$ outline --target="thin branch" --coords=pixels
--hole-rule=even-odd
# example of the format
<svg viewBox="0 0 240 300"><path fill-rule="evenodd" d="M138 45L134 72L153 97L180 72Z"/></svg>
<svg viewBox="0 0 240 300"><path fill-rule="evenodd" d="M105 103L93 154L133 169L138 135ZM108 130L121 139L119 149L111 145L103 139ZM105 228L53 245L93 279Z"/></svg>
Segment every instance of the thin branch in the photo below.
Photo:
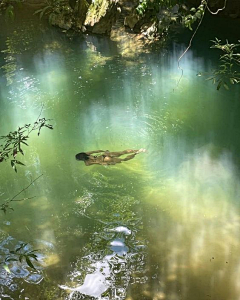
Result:
<svg viewBox="0 0 240 300"><path fill-rule="evenodd" d="M212 12L209 7L208 4L207 2L206 5L206 6L209 12L214 15L218 14L218 13L226 8L227 0L225 0L224 6L222 8L218 9L217 10L216 12Z"/></svg>
<svg viewBox="0 0 240 300"><path fill-rule="evenodd" d="M20 199L9 200L12 202L17 202L26 200L30 200L34 198L36 198L36 196L32 196L34 197L27 197Z"/></svg>
<svg viewBox="0 0 240 300"><path fill-rule="evenodd" d="M39 119L42 113L44 106L44 104L42 104L41 110L39 115L38 116L38 117L34 123L34 124L37 122L38 122ZM33 127L28 133L28 136L34 129L35 131L35 125Z"/></svg>
<svg viewBox="0 0 240 300"><path fill-rule="evenodd" d="M224 5L223 7L219 9L215 12L212 12L209 7L208 4L208 0L205 0L206 4L204 10L204 12L200 21L199 21L198 25L193 34L190 40L188 47L186 49L179 58L178 61L178 69L182 70L181 71L181 75L177 84L177 86L178 86L183 76L183 70L180 65L180 61L187 52L191 47L192 46L192 42L202 22L205 14L206 8L207 8L210 13L214 15L218 14L218 13L226 8L227 0L225 0Z"/></svg>
<svg viewBox="0 0 240 300"><path fill-rule="evenodd" d="M177 86L177 88L183 76L184 71L182 67L181 69L180 62L181 60L185 55L191 47L192 46L192 42L202 22L204 17L208 1L206 1L206 5L204 9L204 13L203 13L201 18L191 38L189 42L189 45L188 46L178 59L178 69L182 70L181 71L181 75L178 81Z"/></svg>
<svg viewBox="0 0 240 300"><path fill-rule="evenodd" d="M98 219L92 218L88 216L84 213L82 213L80 212L81 215L91 220L102 223L103 224L108 225L108 224Z"/></svg>
<svg viewBox="0 0 240 300"><path fill-rule="evenodd" d="M24 188L9 200L5 200L5 202L4 203L0 205L0 210L2 210L5 214L9 208L10 209L13 210L13 208L9 206L11 202L20 202L25 200L29 200L35 198L36 196L29 197L25 197L21 199L16 199L16 197L20 195L23 191L27 190L32 184L42 176L44 175L42 174L37 177L37 178L32 181L31 182L28 186Z"/></svg>
<svg viewBox="0 0 240 300"><path fill-rule="evenodd" d="M18 200L15 200L16 197L26 190L37 180L42 176L44 175L42 174L37 177L37 178L32 181L31 182L28 186L24 188L19 192L10 200L7 202L16 201Z"/></svg>

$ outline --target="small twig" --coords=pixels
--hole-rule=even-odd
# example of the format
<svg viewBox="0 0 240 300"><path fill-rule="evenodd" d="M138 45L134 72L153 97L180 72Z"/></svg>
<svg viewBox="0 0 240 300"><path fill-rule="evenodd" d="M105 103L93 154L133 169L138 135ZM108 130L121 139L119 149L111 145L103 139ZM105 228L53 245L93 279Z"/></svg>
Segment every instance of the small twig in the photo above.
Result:
<svg viewBox="0 0 240 300"><path fill-rule="evenodd" d="M44 106L44 105L43 103L41 109L40 113L37 118L35 122L34 121L34 126L32 128L28 133L28 136L34 129L35 131L35 123L38 122L39 119L42 113Z"/></svg>
<svg viewBox="0 0 240 300"><path fill-rule="evenodd" d="M30 200L36 197L37 196L32 196L34 197L26 197L21 199L9 200L12 202L17 202L26 200Z"/></svg>
<svg viewBox="0 0 240 300"><path fill-rule="evenodd" d="M42 176L44 175L42 174L37 177L37 178L32 181L31 182L28 186L24 188L19 192L10 200L7 202L18 201L20 200L16 200L14 199L24 191L28 189L32 184Z"/></svg>
<svg viewBox="0 0 240 300"><path fill-rule="evenodd" d="M178 69L182 70L181 71L181 75L178 81L177 86L177 88L183 76L183 70L180 65L180 61L190 48L192 45L193 38L194 38L203 20L203 18L205 14L206 8L207 8L210 13L214 15L218 14L218 13L226 8L227 0L225 0L224 5L223 7L219 9L215 12L212 12L209 7L208 4L208 0L205 0L206 4L204 10L204 12L200 21L190 40L188 47L186 49L179 58L178 61Z"/></svg>
<svg viewBox="0 0 240 300"><path fill-rule="evenodd" d="M108 224L98 219L92 218L83 213L80 213L81 215L91 220L102 223L103 224L108 225Z"/></svg>
<svg viewBox="0 0 240 300"><path fill-rule="evenodd" d="M13 210L13 208L9 206L11 202L20 202L25 200L29 200L35 198L36 196L29 197L25 197L21 199L16 199L16 197L20 195L20 194L26 190L37 180L42 176L44 175L43 174L39 175L36 179L30 181L32 182L28 185L28 186L24 188L9 200L5 200L5 202L4 203L0 205L0 210L2 210L5 214L9 208L10 209Z"/></svg>
<svg viewBox="0 0 240 300"><path fill-rule="evenodd" d="M177 86L177 88L183 76L184 71L182 67L181 69L180 62L181 60L185 55L191 47L192 46L192 42L202 22L204 17L208 1L208 0L206 1L206 5L204 9L204 13L203 13L201 18L189 42L189 45L188 46L178 59L178 69L182 70L181 71L181 75L178 81Z"/></svg>

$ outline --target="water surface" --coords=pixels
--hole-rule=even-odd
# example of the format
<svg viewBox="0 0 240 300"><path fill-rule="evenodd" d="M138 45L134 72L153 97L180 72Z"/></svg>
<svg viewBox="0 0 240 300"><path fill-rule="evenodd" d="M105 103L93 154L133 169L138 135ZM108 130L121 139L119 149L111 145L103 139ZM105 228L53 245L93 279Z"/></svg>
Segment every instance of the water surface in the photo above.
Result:
<svg viewBox="0 0 240 300"><path fill-rule="evenodd" d="M35 263L37 271L32 270L24 263L9 263L11 275L1 268L0 281L0 292L3 299L136 299L197 300L204 299L227 300L240 300L239 278L240 274L239 155L240 148L239 93L237 89L216 91L216 87L202 77L196 76L200 72L210 72L216 60L209 51L196 46L180 61L185 74L179 83L180 71L177 65L177 59L184 49L184 45L174 45L169 51L148 53L138 56L122 56L121 44L112 42L108 38L87 36L69 38L55 30L45 32L44 27L37 30L33 19L16 25L12 24L1 36L1 42L0 121L0 132L4 135L22 125L36 121L43 105L42 116L53 119L54 131L43 129L39 137L32 132L24 157L18 157L27 167L19 167L16 175L8 162L2 163L0 175L0 193L2 201L15 195L32 180L43 173L41 178L23 194L27 197L37 196L33 199L13 204L15 210L1 216L1 241L2 257L22 241L29 243L26 249L38 249L40 261ZM102 149L113 151L146 148L149 152L139 154L132 160L113 166L94 166L88 167L74 159L77 152Z"/></svg>

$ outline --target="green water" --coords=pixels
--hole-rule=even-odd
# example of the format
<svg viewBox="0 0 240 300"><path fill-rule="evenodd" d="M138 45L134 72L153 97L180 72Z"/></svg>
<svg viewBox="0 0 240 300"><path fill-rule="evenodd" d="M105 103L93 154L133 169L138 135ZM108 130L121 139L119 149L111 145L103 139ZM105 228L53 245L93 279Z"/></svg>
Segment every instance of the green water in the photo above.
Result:
<svg viewBox="0 0 240 300"><path fill-rule="evenodd" d="M2 202L6 199L11 198L38 176L44 174L23 195L34 199L13 203L14 210L2 215L0 236L1 258L21 242L29 243L26 249L38 249L39 262L34 263L36 270L32 270L24 263L9 262L10 274L0 268L0 299L54 299L187 300L240 300L240 261L239 257L240 237L239 177L240 125L239 93L237 88L217 91L212 84L196 74L210 71L216 59L203 43L189 51L180 64L185 73L179 84L180 71L177 66L177 60L185 46L176 45L163 53L155 52L136 57L120 55L122 45L101 37L69 38L55 30L46 32L42 27L38 30L33 20L9 25L1 35L1 51L0 112L0 134L4 135L22 125L37 120L43 104L42 116L53 120L54 131L43 128L39 137L35 132L31 133L28 147L24 147L25 157L17 157L27 166L19 167L16 175L8 162L1 163L0 192ZM149 152L139 154L132 160L113 166L87 166L75 160L75 153L100 149L113 151L146 148ZM199 37L199 41L203 40L204 34Z"/></svg>

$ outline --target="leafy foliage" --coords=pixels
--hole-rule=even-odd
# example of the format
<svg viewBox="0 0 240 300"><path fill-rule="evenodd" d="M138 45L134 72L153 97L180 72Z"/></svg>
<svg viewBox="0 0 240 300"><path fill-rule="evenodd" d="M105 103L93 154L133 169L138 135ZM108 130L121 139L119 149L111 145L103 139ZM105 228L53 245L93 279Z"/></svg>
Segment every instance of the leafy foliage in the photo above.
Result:
<svg viewBox="0 0 240 300"><path fill-rule="evenodd" d="M145 12L152 7L153 8L157 9L158 8L158 4L156 2L152 3L153 2L146 0L142 0L144 1L140 1L139 5L137 6L136 10L139 15L144 15Z"/></svg>
<svg viewBox="0 0 240 300"><path fill-rule="evenodd" d="M52 125L48 123L51 119L39 118L32 125L30 124L26 124L22 127L19 127L18 130L11 132L7 135L5 136L1 136L0 138L3 142L4 143L0 145L0 162L7 161L5 160L11 159L11 165L13 169L17 172L17 165L24 165L22 162L16 159L17 154L20 153L24 156L24 152L22 148L24 145L28 146L27 142L29 138L31 132L38 130L38 137L40 134L40 132L43 127L46 127L50 129L54 129Z"/></svg>
<svg viewBox="0 0 240 300"><path fill-rule="evenodd" d="M7 161L5 160L11 159L11 165L16 173L17 171L16 165L24 165L21 161L16 160L16 156L19 152L24 155L22 148L24 145L28 146L27 142L29 138L31 132L36 131L39 137L42 128L46 127L53 130L53 126L49 123L50 119L40 118L42 110L34 124L26 124L22 127L19 127L17 131L11 132L5 136L1 136L0 138L4 143L0 147L0 162ZM36 270L31 260L34 259L36 262L38 259L36 253L37 250L29 250L26 243L21 243L18 247L13 250L10 250L8 254L2 254L6 256L4 262L0 262L2 263L4 268L7 272L11 273L8 264L11 262L18 262L18 260L21 264L24 260L30 268ZM31 181L29 185L23 189L10 199L5 200L5 202L0 205L0 209L6 214L8 210L15 210L11 206L12 202L22 201L27 199L31 199L35 197L26 197L19 199L17 199L18 196L29 188L35 181L39 179L42 175Z"/></svg>
<svg viewBox="0 0 240 300"><path fill-rule="evenodd" d="M188 1L170 0L143 0L139 2L137 8L136 6L136 11L139 16L144 17L144 15L150 15L156 21L159 35L163 35L162 34L166 35L171 28L171 27L175 27L176 24L180 26L186 27L192 31L192 26L198 19L200 22L204 15L207 4L206 0L202 0L200 5L196 9L195 7L189 8L183 3Z"/></svg>
<svg viewBox="0 0 240 300"><path fill-rule="evenodd" d="M240 44L230 44L226 40L226 44L222 44L220 40L216 38L216 39L212 41L213 43L214 44L210 47L221 50L224 54L220 55L220 62L219 67L215 70L213 71L212 76L207 80L212 80L213 84L217 84L217 90L219 90L222 86L226 89L228 90L229 88L229 84L235 84L240 82L240 74L239 70L240 62L240 53L237 53L236 50L240 45Z"/></svg>
<svg viewBox="0 0 240 300"><path fill-rule="evenodd" d="M183 17L183 25L189 29L193 31L192 26L197 20L201 20L203 18L205 11L206 6L207 4L205 0L202 0L200 5L197 8L193 7L190 10L190 14L187 15Z"/></svg>
<svg viewBox="0 0 240 300"><path fill-rule="evenodd" d="M65 0L47 0L44 7L40 9L35 11L34 14L39 14L40 19L42 19L44 15L48 15L48 18L50 24L55 15L61 14L62 11L66 11L70 10L70 8L67 4L67 1Z"/></svg>
<svg viewBox="0 0 240 300"><path fill-rule="evenodd" d="M170 8L177 4L178 4L179 1L169 0L140 0L138 5L136 9L137 12L141 15L143 15L147 10L151 10L156 11L158 12L160 7L166 7Z"/></svg>
<svg viewBox="0 0 240 300"><path fill-rule="evenodd" d="M11 262L15 262L20 261L18 262L22 263L24 259L25 261L30 268L36 270L31 260L32 259L36 260L34 261L38 261L38 259L36 253L39 250L30 250L26 249L27 243L19 243L21 244L14 249L15 250L11 250L10 249L9 254L7 254L3 263L4 265L4 269L9 273L11 272L8 266L8 263Z"/></svg>
<svg viewBox="0 0 240 300"><path fill-rule="evenodd" d="M20 4L24 1L22 0L2 0L0 4L0 16L2 12L4 13L6 20L10 20L13 21L15 16L14 9L14 4Z"/></svg>

